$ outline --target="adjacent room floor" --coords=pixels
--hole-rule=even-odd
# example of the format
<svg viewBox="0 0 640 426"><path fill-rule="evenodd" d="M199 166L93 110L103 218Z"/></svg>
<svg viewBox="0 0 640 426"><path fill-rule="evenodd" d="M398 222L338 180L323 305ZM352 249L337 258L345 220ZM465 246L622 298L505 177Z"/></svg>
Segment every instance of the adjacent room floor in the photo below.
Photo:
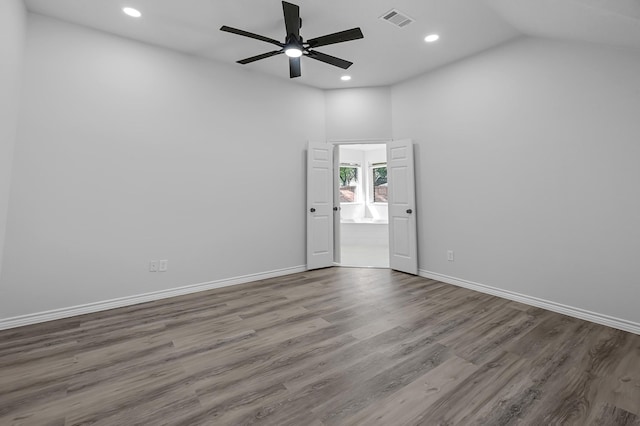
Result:
<svg viewBox="0 0 640 426"><path fill-rule="evenodd" d="M132 425L136 424L225 425L252 424L287 425L405 425L422 424L543 425L640 425L640 336L434 281L383 269L331 268L246 284L0 332L0 425Z"/></svg>
<svg viewBox="0 0 640 426"><path fill-rule="evenodd" d="M372 245L360 245L354 244L346 245L347 244L341 246L341 260L340 264L343 266L360 267L366 267L389 268L389 254L388 245L380 245L376 246Z"/></svg>
<svg viewBox="0 0 640 426"><path fill-rule="evenodd" d="M385 223L342 223L341 226L340 249L341 247L340 262L341 266L364 267L372 267L389 268L389 226Z"/></svg>

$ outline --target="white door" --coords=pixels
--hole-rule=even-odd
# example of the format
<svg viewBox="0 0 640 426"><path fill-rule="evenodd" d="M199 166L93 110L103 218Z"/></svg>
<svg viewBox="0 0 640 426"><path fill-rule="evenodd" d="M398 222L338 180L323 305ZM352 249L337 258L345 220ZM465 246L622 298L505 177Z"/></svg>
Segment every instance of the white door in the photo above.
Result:
<svg viewBox="0 0 640 426"><path fill-rule="evenodd" d="M333 174L333 145L324 143L315 143L309 142L307 156L307 269L315 269L333 266L333 256L334 242L333 233L334 229L333 224L334 219L333 204L334 193L333 188L334 181Z"/></svg>
<svg viewBox="0 0 640 426"><path fill-rule="evenodd" d="M392 269L416 275L418 271L417 260L417 231L415 205L415 191L413 145L411 140L390 141L387 145L388 206L389 224L389 245L390 265Z"/></svg>

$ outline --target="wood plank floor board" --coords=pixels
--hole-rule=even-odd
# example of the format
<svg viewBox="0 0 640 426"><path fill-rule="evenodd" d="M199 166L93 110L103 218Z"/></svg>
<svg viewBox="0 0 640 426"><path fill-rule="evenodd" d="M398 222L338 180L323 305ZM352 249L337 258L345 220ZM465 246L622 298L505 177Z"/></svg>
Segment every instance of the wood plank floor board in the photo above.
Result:
<svg viewBox="0 0 640 426"><path fill-rule="evenodd" d="M428 334L434 338L443 339L452 334L464 335L468 327L472 327L475 324L494 317L508 302L497 299L489 303L475 300L446 307L440 306L416 316L408 323L403 324L404 327L416 333Z"/></svg>
<svg viewBox="0 0 640 426"><path fill-rule="evenodd" d="M240 389L235 389L235 392L217 395L203 394L199 393L199 399L202 409L190 414L184 421L184 425L241 424L238 419L245 415L245 413L255 407L271 403L276 400L287 397L289 394L285 387L280 383L252 383L249 385L238 384Z"/></svg>
<svg viewBox="0 0 640 426"><path fill-rule="evenodd" d="M596 426L640 426L640 417L627 411L605 403L601 408L599 415L593 424Z"/></svg>
<svg viewBox="0 0 640 426"><path fill-rule="evenodd" d="M580 325L585 325L588 323L569 317L563 316L559 317L555 314L548 313L547 315L539 316L534 326L520 335L515 341L509 343L506 347L509 351L525 358L535 357L540 353L547 353L554 349L563 342L570 341L573 334Z"/></svg>
<svg viewBox="0 0 640 426"><path fill-rule="evenodd" d="M124 422L113 420L120 418L135 418L140 415L140 421L131 421L131 423L138 423L143 420L151 424L161 417L155 412L172 411L176 404L180 405L186 401L190 404L198 399L191 387L191 383L182 366L177 363L172 363L165 365L140 371L136 373L118 377L112 380L105 380L94 386L86 386L75 392L69 391L63 403L73 407L66 417L68 423L73 425L84 424L125 424ZM131 413L137 413L134 417Z"/></svg>
<svg viewBox="0 0 640 426"><path fill-rule="evenodd" d="M171 358L173 354L173 346L170 342L151 346L139 351L128 351L122 356L112 360L98 361L84 360L79 355L75 370L67 379L67 389L69 394L83 392L93 388L101 388L113 383L137 374L141 371L151 371L155 367L171 366Z"/></svg>
<svg viewBox="0 0 640 426"><path fill-rule="evenodd" d="M45 404L50 401L59 400L66 397L67 393L67 385L62 381L56 384L50 384L36 388L24 388L17 391L13 391L9 394L0 395L0 400L2 403L0 406L0 419L7 417L13 412L19 412L25 409L32 409L39 405Z"/></svg>
<svg viewBox="0 0 640 426"><path fill-rule="evenodd" d="M236 345L216 351L216 357L204 353L194 357L180 360L190 374L198 378L198 383L200 388L214 384L221 386L226 380L233 381L243 377L250 377L263 371L269 371L279 365L286 365L289 357L294 357L296 353L310 352L312 348L319 352L318 345L333 345L338 346L356 340L352 336L341 333L336 335L334 326L326 326L324 320L316 319L287 333L281 333L274 339L276 333L259 338L241 346Z"/></svg>
<svg viewBox="0 0 640 426"><path fill-rule="evenodd" d="M65 425L72 426L89 425L101 425L105 426L120 425L169 425L182 424L193 412L197 412L202 409L198 399L195 395L190 395L184 391L177 390L159 395L140 394L146 401L133 405L122 401L109 405L107 409L97 410L93 413L87 415L83 410L71 411L71 416L66 418ZM109 402L101 402L104 407Z"/></svg>
<svg viewBox="0 0 640 426"><path fill-rule="evenodd" d="M308 360L337 350L353 342L353 338L348 335L341 335L316 343L310 347L300 348L289 348L267 359L263 359L259 362L255 362L254 359L245 360L240 364L234 364L234 368L224 370L208 375L208 379L203 379L200 371L193 375L198 378L198 395L228 393L239 381L261 383L281 383L293 374L295 367L304 363ZM242 383L244 389L245 383Z"/></svg>
<svg viewBox="0 0 640 426"><path fill-rule="evenodd" d="M425 408L417 419L417 424L471 424L474 420L479 421L478 415L482 409L486 409L488 404L498 396L503 395L503 389L508 389L511 384L517 383L518 378L523 377L525 361L511 354L504 352L487 363L483 365L464 380L429 406ZM493 410L500 408L492 406Z"/></svg>
<svg viewBox="0 0 640 426"><path fill-rule="evenodd" d="M49 336L58 333L68 333L80 327L82 316L67 318L58 320L35 324L28 326L4 330L0 330L0 348L6 345L14 346L17 343L27 342L36 339L40 339L44 336Z"/></svg>
<svg viewBox="0 0 640 426"><path fill-rule="evenodd" d="M459 349L454 348L455 353L475 364L479 365L485 362L499 351L503 351L505 346L535 325L535 320L531 317L517 315L511 318L506 317L500 323L496 323L492 331L486 331L484 338L478 339L470 339L473 343L464 345ZM510 310L514 313L518 310Z"/></svg>
<svg viewBox="0 0 640 426"><path fill-rule="evenodd" d="M550 350L536 351L521 359L528 360L527 365L528 376L531 380L530 387L522 388L519 393L503 399L504 405L510 407L510 412L518 416L511 418L515 420L530 419L526 422L516 421L515 424L534 424L545 421L551 421L548 418L544 420L552 408L559 404L573 403L578 395L577 393L564 398L560 396L565 388L567 378L576 377L583 377L584 372L575 369L577 362L576 355L589 350L589 343L586 337L593 333L593 324L580 321L580 327L570 329L574 332L570 338L560 341ZM509 413L505 413L503 420L509 417ZM589 424L579 422L575 424Z"/></svg>
<svg viewBox="0 0 640 426"><path fill-rule="evenodd" d="M384 269L328 268L140 304L11 330L0 331L0 425L42 426L85 425L294 425L317 426L342 425L640 425L640 336L435 281Z"/></svg>
<svg viewBox="0 0 640 426"><path fill-rule="evenodd" d="M191 322L187 323L181 322L177 324L167 319L165 332L161 334L172 341L176 347L181 347L187 345L192 342L201 342L240 332L246 330L253 329L237 315L233 315L224 317L224 319L215 319L216 326L212 327L210 321L198 318Z"/></svg>
<svg viewBox="0 0 640 426"><path fill-rule="evenodd" d="M223 336L234 335L246 333L252 335L249 340L239 340L219 348L216 352L216 359L223 360L233 359L236 361L241 357L248 357L258 353L264 353L271 352L276 349L278 345L296 338L331 326L331 324L321 318L316 317L302 320L296 322L284 321L267 328L260 330L240 328L236 330L227 331ZM222 335L213 335L199 341L197 337L191 339L186 336L173 340L178 344L180 348L187 350L192 349L197 349L216 341ZM253 324L247 324L248 327Z"/></svg>
<svg viewBox="0 0 640 426"><path fill-rule="evenodd" d="M29 416L23 419L18 419L11 424L17 426L23 426L35 424L37 423L40 426L65 426L66 422L65 418L55 419L56 420L46 419L41 419L37 416Z"/></svg>
<svg viewBox="0 0 640 426"><path fill-rule="evenodd" d="M442 336L439 340L443 343L457 350L462 350L466 347L472 347L490 339L500 333L501 328L515 321L530 320L527 316L523 315L520 311L508 308L492 311L487 311L470 319L470 323L467 327L461 328L446 336Z"/></svg>
<svg viewBox="0 0 640 426"><path fill-rule="evenodd" d="M608 370L603 376L605 383L603 387L610 391L606 399L611 406L619 408L640 417L640 368L638 365L640 358L640 343L637 339L629 338L625 345L618 348L619 354L615 357L620 360Z"/></svg>
<svg viewBox="0 0 640 426"><path fill-rule="evenodd" d="M41 388L47 386L54 385L66 380L75 370L76 359L72 356L68 357L49 361L45 360L22 365L15 368L1 370L6 371L0 378L0 395L5 395L30 388Z"/></svg>
<svg viewBox="0 0 640 426"><path fill-rule="evenodd" d="M455 386L475 372L479 367L453 355L441 364L427 372L419 378L374 404L370 405L344 420L344 425L409 425L418 424L418 419L425 407L431 405L441 398L443 394L448 392Z"/></svg>
<svg viewBox="0 0 640 426"><path fill-rule="evenodd" d="M33 350L40 351L49 347L67 343L67 342L76 340L74 329L58 332L53 332L47 335L36 335L32 337L16 338L5 338L0 341L0 357L4 357L16 353L25 353Z"/></svg>
<svg viewBox="0 0 640 426"><path fill-rule="evenodd" d="M10 351L0 357L0 369L9 368L15 368L21 365L28 365L42 361L53 361L61 359L67 359L78 347L78 341L71 341L57 342L43 346L31 345L23 350L18 348Z"/></svg>
<svg viewBox="0 0 640 426"><path fill-rule="evenodd" d="M344 370L333 371L328 374L322 374L302 387L290 392L289 396L278 400L266 405L260 406L248 411L245 415L237 419L238 424L251 424L258 420L262 423L276 425L288 422L290 418L295 418L301 413L306 413L313 418L315 414L311 411L324 401L336 396L356 386L390 365L389 356L378 352L365 354L357 361Z"/></svg>
<svg viewBox="0 0 640 426"><path fill-rule="evenodd" d="M295 391L331 376L343 374L345 370L351 370L353 366L361 361L366 354L379 354L383 358L391 360L397 351L404 351L405 347L399 345L412 335L400 327L394 327L363 340L358 340L332 353L311 359L309 363L291 371L285 379L285 385L290 391ZM387 364L392 363L388 360Z"/></svg>
<svg viewBox="0 0 640 426"><path fill-rule="evenodd" d="M341 424L347 416L352 415L402 388L415 380L423 374L444 362L451 354L449 349L437 343L433 343L418 349L412 349L410 353L403 353L403 359L391 367L378 373L358 386L352 386L323 404L312 409L314 413L318 414L323 424L330 425Z"/></svg>

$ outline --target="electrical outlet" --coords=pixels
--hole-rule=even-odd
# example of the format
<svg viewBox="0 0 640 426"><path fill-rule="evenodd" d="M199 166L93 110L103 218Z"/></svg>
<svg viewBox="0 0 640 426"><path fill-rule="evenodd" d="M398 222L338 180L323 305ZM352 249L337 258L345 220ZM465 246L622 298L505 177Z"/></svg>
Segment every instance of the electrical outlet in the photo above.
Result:
<svg viewBox="0 0 640 426"><path fill-rule="evenodd" d="M452 250L448 250L447 253L447 260L451 262L455 261L454 260L454 251Z"/></svg>
<svg viewBox="0 0 640 426"><path fill-rule="evenodd" d="M158 270L158 261L153 260L149 262L149 272L157 272Z"/></svg>
<svg viewBox="0 0 640 426"><path fill-rule="evenodd" d="M168 260L160 260L159 263L159 272L166 272L168 268Z"/></svg>

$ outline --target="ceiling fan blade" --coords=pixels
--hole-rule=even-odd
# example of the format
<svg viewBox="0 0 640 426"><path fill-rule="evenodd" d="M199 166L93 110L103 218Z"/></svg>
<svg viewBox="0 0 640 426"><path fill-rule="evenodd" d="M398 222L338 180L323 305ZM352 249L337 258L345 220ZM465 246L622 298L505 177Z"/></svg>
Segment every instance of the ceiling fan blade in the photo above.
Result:
<svg viewBox="0 0 640 426"><path fill-rule="evenodd" d="M223 31L243 36L259 40L276 45L280 47L284 47L284 44L279 42L276 40L266 37L262 36L242 30L226 26L222 26L219 30Z"/></svg>
<svg viewBox="0 0 640 426"><path fill-rule="evenodd" d="M308 51L307 57L344 69L348 69L353 63L336 57L319 52L315 51Z"/></svg>
<svg viewBox="0 0 640 426"><path fill-rule="evenodd" d="M285 23L287 35L287 39L292 33L296 39L299 39L300 21L299 6L283 1L282 3Z"/></svg>
<svg viewBox="0 0 640 426"><path fill-rule="evenodd" d="M290 78L300 77L301 75L301 64L300 57L290 57L289 59L290 73Z"/></svg>
<svg viewBox="0 0 640 426"><path fill-rule="evenodd" d="M277 50L275 51L269 52L251 57L241 60L237 61L237 63L243 64L247 64L253 62L273 56L283 53L283 51L281 50Z"/></svg>
<svg viewBox="0 0 640 426"><path fill-rule="evenodd" d="M364 37L360 28L353 28L351 29L307 40L309 47L313 48L333 44L354 40L363 38Z"/></svg>

